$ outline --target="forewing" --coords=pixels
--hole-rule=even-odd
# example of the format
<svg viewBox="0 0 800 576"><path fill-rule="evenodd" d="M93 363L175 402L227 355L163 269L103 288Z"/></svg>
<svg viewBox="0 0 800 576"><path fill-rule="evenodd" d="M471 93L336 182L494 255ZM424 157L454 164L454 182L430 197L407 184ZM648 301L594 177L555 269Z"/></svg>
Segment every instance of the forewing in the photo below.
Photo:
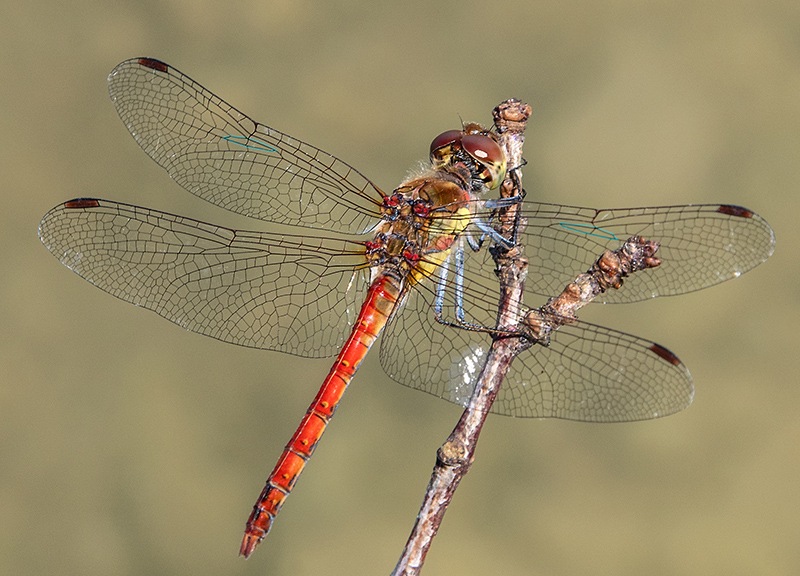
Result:
<svg viewBox="0 0 800 576"><path fill-rule="evenodd" d="M146 153L167 171L172 178L191 193L226 209L249 216L278 223L356 233L370 229L377 220L383 193L356 169L327 153L270 127L256 122L171 66L154 59L138 58L122 62L110 74L108 79L110 96L123 122Z"/></svg>
<svg viewBox="0 0 800 576"><path fill-rule="evenodd" d="M525 201L522 212L527 224L518 238L529 261L529 269L525 287L526 293L549 298L557 295L578 274L587 270L604 251L618 249L627 238L636 235L659 242L661 246L657 254L663 262L660 266L625 280L622 289L608 291L595 301L614 303L641 301L653 297L681 294L702 289L739 276L766 260L773 253L775 240L773 231L764 219L750 210L733 205L694 205L609 209L595 209ZM478 275L492 275L493 264L489 255L485 252L467 261L468 270ZM528 305L539 305L542 298L529 298Z"/></svg>
<svg viewBox="0 0 800 576"><path fill-rule="evenodd" d="M309 357L334 356L347 334L366 288L360 270L365 264L363 244L335 238L307 238L298 236L238 231L158 211L105 200L76 199L57 206L45 215L38 230L41 241L63 264L93 284L119 298L151 310L186 329L238 345L282 351Z"/></svg>

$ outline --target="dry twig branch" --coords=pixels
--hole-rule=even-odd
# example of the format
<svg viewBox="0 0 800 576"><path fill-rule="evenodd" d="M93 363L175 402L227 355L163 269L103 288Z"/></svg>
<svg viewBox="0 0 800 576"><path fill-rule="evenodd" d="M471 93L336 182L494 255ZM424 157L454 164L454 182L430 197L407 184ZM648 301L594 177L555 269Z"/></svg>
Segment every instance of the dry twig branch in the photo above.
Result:
<svg viewBox="0 0 800 576"><path fill-rule="evenodd" d="M659 244L634 235L618 249L602 253L588 270L566 286L560 295L550 299L544 306L522 313L522 295L528 263L518 246L508 249L497 245L491 248L500 282L500 294L497 324L499 335L495 336L471 398L453 431L437 452L437 459L414 527L392 576L418 575L449 504L460 482L471 466L481 429L513 360L519 353L536 344L547 346L551 335L561 326L577 321L575 312L607 290L621 288L623 278L634 272L658 266L661 261L655 256ZM526 124L531 112L530 106L517 100L507 100L494 109L493 114L500 141L506 152L510 170L501 189L501 197L521 196L523 192L521 184L522 149ZM517 204L503 210L499 218L499 231L505 238L516 239L518 227L525 224L517 216ZM668 350L659 347L655 352L668 361L678 361Z"/></svg>
<svg viewBox="0 0 800 576"><path fill-rule="evenodd" d="M436 463L416 522L402 555L393 573L397 576L418 574L448 506L461 480L471 465L480 432L505 374L520 345L531 345L516 338L503 338L494 342L488 355L474 392L459 421L447 440L438 450ZM528 105L514 100L508 100L495 108L494 115L501 142L506 151L510 171L501 189L501 196L512 197L522 193L521 180L523 133L531 110ZM498 326L511 329L521 320L508 312L519 310L527 263L516 248L499 257L498 270L501 280L501 309L498 319ZM508 237L513 237L514 227L517 223L516 207L510 207L503 216L501 233Z"/></svg>

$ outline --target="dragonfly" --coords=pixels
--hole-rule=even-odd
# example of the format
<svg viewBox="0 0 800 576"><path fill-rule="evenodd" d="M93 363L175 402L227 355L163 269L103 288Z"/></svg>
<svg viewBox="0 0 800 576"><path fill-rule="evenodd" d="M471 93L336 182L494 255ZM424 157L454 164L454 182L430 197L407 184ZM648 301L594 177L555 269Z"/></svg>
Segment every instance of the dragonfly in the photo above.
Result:
<svg viewBox="0 0 800 576"><path fill-rule="evenodd" d="M61 203L46 214L38 227L40 240L61 263L102 290L160 315L186 329L230 343L313 358L336 356L331 369L271 473L248 518L239 554L247 558L266 535L313 452L362 360L381 333L380 361L387 375L400 383L462 405L469 401L480 365L498 331L495 324L499 293L494 262L485 245L509 245L495 230L499 211L510 202L486 197L511 172L496 134L473 123L442 133L431 142L429 164L386 193L353 166L313 146L252 119L170 65L152 58L133 58L116 66L108 77L110 98L135 141L183 188L214 205L269 224L266 230L239 230L139 206L97 198L78 198ZM515 240L531 255L525 297L551 297L598 255L636 234L659 241L661 265L628 279L622 289L605 291L595 300L614 304L692 292L739 276L769 258L774 248L774 234L764 219L749 209L727 204L710 204L600 209L527 201L516 205L525 225ZM591 422L620 422L656 418L689 406L695 392L689 371L673 353L652 341L572 318L544 338L519 333L536 343L514 360L491 411L515 417L559 418Z"/></svg>

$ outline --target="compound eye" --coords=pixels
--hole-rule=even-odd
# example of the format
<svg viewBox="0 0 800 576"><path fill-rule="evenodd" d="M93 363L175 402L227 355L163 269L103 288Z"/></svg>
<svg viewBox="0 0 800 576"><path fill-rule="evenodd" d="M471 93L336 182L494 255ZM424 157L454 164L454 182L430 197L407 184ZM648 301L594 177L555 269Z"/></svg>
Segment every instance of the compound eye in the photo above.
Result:
<svg viewBox="0 0 800 576"><path fill-rule="evenodd" d="M497 187L505 177L506 165L505 153L496 141L492 138L483 134L465 134L461 139L461 144L463 148L483 169L480 174L481 180L491 189Z"/></svg>
<svg viewBox="0 0 800 576"><path fill-rule="evenodd" d="M482 134L466 134L461 138L462 147L476 160L482 163L489 163L494 164L504 160L504 155L498 143L490 137Z"/></svg>
<svg viewBox="0 0 800 576"><path fill-rule="evenodd" d="M439 163L446 163L450 156L452 155L454 146L459 142L462 136L463 132L459 130L449 130L437 136L432 142L430 146L430 156L432 161Z"/></svg>

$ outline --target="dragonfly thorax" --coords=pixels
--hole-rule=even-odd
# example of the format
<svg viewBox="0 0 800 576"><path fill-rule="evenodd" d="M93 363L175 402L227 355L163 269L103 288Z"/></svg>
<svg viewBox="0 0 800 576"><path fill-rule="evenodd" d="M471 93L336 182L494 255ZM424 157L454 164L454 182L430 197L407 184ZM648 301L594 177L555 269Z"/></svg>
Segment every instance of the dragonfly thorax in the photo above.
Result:
<svg viewBox="0 0 800 576"><path fill-rule="evenodd" d="M392 194L385 197L381 209L382 217L372 240L365 242L366 256L376 273L390 273L399 278L405 278L416 269L415 277L425 275L427 269L440 263L447 255L455 240L470 222L472 199L466 179L450 171L436 170L408 180L395 189Z"/></svg>

